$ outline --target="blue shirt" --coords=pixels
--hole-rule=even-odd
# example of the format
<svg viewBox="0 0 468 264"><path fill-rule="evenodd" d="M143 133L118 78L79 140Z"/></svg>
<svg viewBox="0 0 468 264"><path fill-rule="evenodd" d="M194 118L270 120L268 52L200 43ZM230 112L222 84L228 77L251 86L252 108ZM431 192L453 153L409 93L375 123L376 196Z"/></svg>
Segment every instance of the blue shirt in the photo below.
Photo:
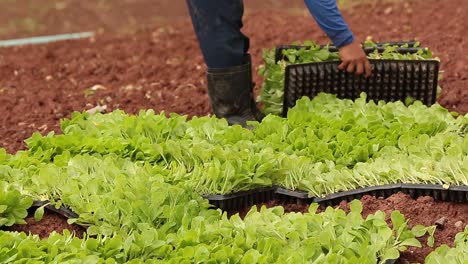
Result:
<svg viewBox="0 0 468 264"><path fill-rule="evenodd" d="M336 47L340 47L344 46L353 42L354 38L353 34L344 20L337 6L336 0L304 0L307 7L309 11L314 18L317 22L320 27L327 35L331 39L333 43Z"/></svg>

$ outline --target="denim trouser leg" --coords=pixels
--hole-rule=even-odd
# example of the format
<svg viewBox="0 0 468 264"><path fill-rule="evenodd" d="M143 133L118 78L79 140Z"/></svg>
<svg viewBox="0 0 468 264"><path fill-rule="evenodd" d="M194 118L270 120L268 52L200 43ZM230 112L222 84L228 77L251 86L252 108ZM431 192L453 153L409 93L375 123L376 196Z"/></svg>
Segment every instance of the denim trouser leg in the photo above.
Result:
<svg viewBox="0 0 468 264"><path fill-rule="evenodd" d="M241 65L244 63L244 57L249 48L249 38L244 35L241 31L243 25L242 21L243 11L243 0L186 0L187 2L193 25L205 62L208 68L223 68Z"/></svg>

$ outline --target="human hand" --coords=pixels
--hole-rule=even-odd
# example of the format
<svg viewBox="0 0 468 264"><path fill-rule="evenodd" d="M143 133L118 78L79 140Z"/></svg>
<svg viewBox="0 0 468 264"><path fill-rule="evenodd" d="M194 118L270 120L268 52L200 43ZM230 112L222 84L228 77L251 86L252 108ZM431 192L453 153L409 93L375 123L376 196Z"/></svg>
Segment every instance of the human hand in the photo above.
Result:
<svg viewBox="0 0 468 264"><path fill-rule="evenodd" d="M366 78L370 76L372 72L372 68L366 55L359 43L354 41L347 45L343 46L339 48L339 52L341 59L342 63L337 67L341 70L345 70L349 72L355 72L356 76L365 73Z"/></svg>

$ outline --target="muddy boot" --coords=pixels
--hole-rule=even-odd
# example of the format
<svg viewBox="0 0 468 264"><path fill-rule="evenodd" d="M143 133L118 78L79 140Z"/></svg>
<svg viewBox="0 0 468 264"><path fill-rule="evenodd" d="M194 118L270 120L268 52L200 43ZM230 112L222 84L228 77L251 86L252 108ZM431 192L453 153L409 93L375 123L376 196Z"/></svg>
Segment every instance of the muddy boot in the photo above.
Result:
<svg viewBox="0 0 468 264"><path fill-rule="evenodd" d="M253 96L253 91L254 85L252 81L252 74L250 56L246 56L245 64L238 66L226 68L220 68L216 69L208 68L207 74L208 86L208 92L212 108L215 115L219 118L225 118L230 125L238 124L247 128L246 121L261 121L264 116L259 110L256 105Z"/></svg>

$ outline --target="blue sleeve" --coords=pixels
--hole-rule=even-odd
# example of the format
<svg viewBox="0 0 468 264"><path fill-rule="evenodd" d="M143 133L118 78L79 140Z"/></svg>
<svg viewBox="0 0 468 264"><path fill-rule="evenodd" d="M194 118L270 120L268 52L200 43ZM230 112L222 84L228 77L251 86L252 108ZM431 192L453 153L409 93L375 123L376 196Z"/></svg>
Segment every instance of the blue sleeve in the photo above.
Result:
<svg viewBox="0 0 468 264"><path fill-rule="evenodd" d="M331 39L333 43L336 47L340 47L351 43L354 39L353 34L344 20L337 6L336 0L305 0L305 3L311 14L317 22L320 27L327 35Z"/></svg>

